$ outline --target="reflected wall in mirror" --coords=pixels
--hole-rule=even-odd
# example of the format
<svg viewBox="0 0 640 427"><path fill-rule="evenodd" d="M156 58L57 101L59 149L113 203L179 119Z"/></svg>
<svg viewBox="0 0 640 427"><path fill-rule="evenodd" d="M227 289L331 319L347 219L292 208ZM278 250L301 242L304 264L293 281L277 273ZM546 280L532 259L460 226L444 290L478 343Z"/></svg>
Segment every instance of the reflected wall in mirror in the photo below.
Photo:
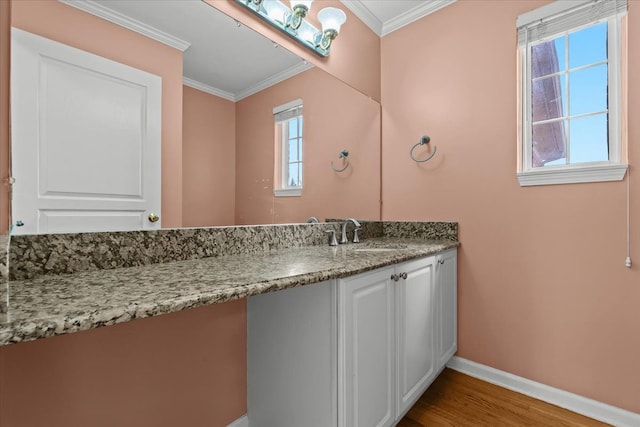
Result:
<svg viewBox="0 0 640 427"><path fill-rule="evenodd" d="M255 32L239 24L210 5L197 1L162 1L149 8L146 2L100 1L92 4L109 8L191 44L184 52L60 2L48 1L12 2L11 14L12 26L31 32L162 77L162 227L201 226L303 222L312 215L320 218L353 216L379 220L380 174L380 107L378 103L325 72L307 65L304 61ZM301 197L274 197L274 133L273 108L298 98L304 101L304 187ZM336 174L329 164L345 148L350 151L351 167L344 174ZM209 37L207 28L226 32ZM226 51L227 57L221 57L214 49ZM279 62L273 59L277 53L282 58Z"/></svg>
<svg viewBox="0 0 640 427"><path fill-rule="evenodd" d="M314 68L240 101L236 105L237 132L236 137L236 221L241 224L280 223L301 222L312 215L322 219L333 217L351 217L379 219L380 173L380 108L378 104L321 70ZM304 134L303 150L304 172L302 195L298 197L274 197L273 190L274 171L273 167L275 154L273 108L299 98L303 100ZM331 169L331 161L338 162L338 154L345 148L349 150L350 167L340 174Z"/></svg>

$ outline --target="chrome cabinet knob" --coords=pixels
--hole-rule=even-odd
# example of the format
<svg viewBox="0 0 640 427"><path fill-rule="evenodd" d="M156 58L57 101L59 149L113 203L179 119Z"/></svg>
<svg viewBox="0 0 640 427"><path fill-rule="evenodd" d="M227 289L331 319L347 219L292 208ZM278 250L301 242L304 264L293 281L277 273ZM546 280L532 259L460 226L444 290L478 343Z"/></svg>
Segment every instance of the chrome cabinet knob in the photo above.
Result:
<svg viewBox="0 0 640 427"><path fill-rule="evenodd" d="M160 218L157 214L153 213L150 213L148 216L148 220L153 223L157 222Z"/></svg>
<svg viewBox="0 0 640 427"><path fill-rule="evenodd" d="M406 280L408 276L406 272L404 272L399 276L403 279Z"/></svg>

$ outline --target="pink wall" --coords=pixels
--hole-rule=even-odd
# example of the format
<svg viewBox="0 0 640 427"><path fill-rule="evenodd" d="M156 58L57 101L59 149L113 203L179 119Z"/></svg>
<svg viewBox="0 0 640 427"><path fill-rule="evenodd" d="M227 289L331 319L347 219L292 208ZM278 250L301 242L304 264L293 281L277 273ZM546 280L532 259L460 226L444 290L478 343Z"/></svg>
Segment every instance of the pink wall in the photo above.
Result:
<svg viewBox="0 0 640 427"><path fill-rule="evenodd" d="M379 220L380 171L380 107L378 103L351 88L320 69L314 68L270 88L237 102L236 131L236 223L241 224L253 224L303 222L311 215L323 219L329 217L353 217ZM304 131L304 162L303 191L301 197L273 197L274 164L274 129L273 108L299 98L303 99ZM339 168L343 161L338 159L338 154L345 148L349 150L351 165L344 173L336 173L330 169L331 160Z"/></svg>
<svg viewBox="0 0 640 427"><path fill-rule="evenodd" d="M0 425L8 427L58 426L73 427L153 426L158 427L190 426L199 427L225 426L246 412L246 300L239 300L102 328L0 348Z"/></svg>
<svg viewBox="0 0 640 427"><path fill-rule="evenodd" d="M199 226L234 225L235 194L235 103L184 85L183 100L183 152L183 226Z"/></svg>
<svg viewBox="0 0 640 427"><path fill-rule="evenodd" d="M380 38L339 1L335 0L316 0L307 19L318 28L322 28L315 18L318 11L325 7L336 7L341 9L347 14L347 20L331 48L331 53L328 58L323 58L298 44L233 1L215 0L204 0L223 12L278 43L297 55L331 74L376 100L380 101Z"/></svg>
<svg viewBox="0 0 640 427"><path fill-rule="evenodd" d="M162 227L178 227L182 225L182 52L99 18L53 0L12 0L11 25L24 30L134 67L161 76L162 82Z"/></svg>
<svg viewBox="0 0 640 427"><path fill-rule="evenodd" d="M10 118L9 106L10 102L10 27L11 3L7 1L0 1L0 234L8 234L10 205L9 207L8 186L2 181L9 176L10 160L9 152L10 148L10 132L9 128Z"/></svg>
<svg viewBox="0 0 640 427"><path fill-rule="evenodd" d="M459 2L382 38L383 166L383 220L456 220L460 222L459 279L459 356L635 412L640 412L640 342L638 326L640 322L640 176L633 167L640 162L640 152L633 148L640 131L640 89L640 56L640 3L629 1L629 124L632 203L632 257L636 263L631 270L624 267L626 252L626 182L530 187L519 187L516 175L516 16L546 3L542 1L503 1ZM439 150L431 164L418 165L410 160L407 151L426 132Z"/></svg>

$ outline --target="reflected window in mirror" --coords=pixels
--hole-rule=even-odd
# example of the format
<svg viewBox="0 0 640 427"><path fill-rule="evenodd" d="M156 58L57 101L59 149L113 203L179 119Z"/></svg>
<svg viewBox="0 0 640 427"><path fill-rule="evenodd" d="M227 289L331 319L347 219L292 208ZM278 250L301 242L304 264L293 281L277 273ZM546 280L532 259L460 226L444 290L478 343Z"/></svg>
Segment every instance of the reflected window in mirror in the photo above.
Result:
<svg viewBox="0 0 640 427"><path fill-rule="evenodd" d="M302 192L303 180L303 107L301 98L274 108L275 136L274 195L279 196L300 196Z"/></svg>

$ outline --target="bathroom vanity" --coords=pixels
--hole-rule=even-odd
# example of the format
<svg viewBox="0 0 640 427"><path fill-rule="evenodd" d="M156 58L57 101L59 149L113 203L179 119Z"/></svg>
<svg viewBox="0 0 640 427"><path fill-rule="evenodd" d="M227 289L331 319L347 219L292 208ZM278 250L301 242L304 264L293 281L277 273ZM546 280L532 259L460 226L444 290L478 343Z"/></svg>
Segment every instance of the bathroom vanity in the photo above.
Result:
<svg viewBox="0 0 640 427"><path fill-rule="evenodd" d="M250 297L248 301L248 414L252 426L392 426L404 415L442 370L456 350L456 278L457 254L454 248L436 254L387 266L352 276L323 282L317 285Z"/></svg>
<svg viewBox="0 0 640 427"><path fill-rule="evenodd" d="M247 298L247 411L251 426L393 426L430 384L456 350L456 281L457 223L366 222L361 232L361 244L349 243L333 247L327 244L327 229L339 230L339 223L228 227L108 233L85 233L64 235L12 236L9 254L9 309L0 317L0 345L9 345L82 331L239 299Z"/></svg>

